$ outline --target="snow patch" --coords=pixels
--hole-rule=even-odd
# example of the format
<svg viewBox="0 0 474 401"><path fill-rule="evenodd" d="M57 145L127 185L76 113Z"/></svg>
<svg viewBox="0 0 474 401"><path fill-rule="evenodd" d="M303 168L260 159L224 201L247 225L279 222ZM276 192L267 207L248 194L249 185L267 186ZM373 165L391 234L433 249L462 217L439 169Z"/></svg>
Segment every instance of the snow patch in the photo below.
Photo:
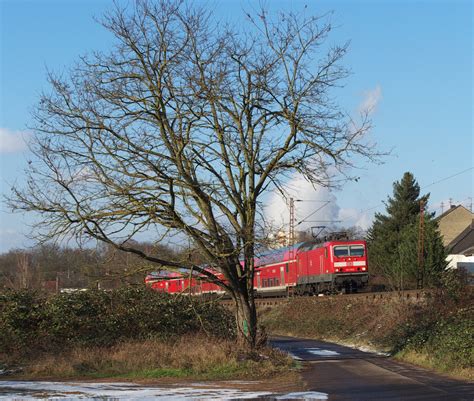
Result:
<svg viewBox="0 0 474 401"><path fill-rule="evenodd" d="M276 400L328 400L328 394L319 392L297 392L293 393L288 394L275 397Z"/></svg>
<svg viewBox="0 0 474 401"><path fill-rule="evenodd" d="M299 360L299 361L303 360L303 359L290 352L287 351L287 354L295 360Z"/></svg>
<svg viewBox="0 0 474 401"><path fill-rule="evenodd" d="M305 348L306 352L307 352L314 355L323 356L333 356L340 355L338 352L329 350L326 350L318 348Z"/></svg>
<svg viewBox="0 0 474 401"><path fill-rule="evenodd" d="M389 352L385 352L379 351L369 346L361 346L350 343L342 343L342 345L343 345L350 348L359 350L360 351L375 354L381 356L387 356L387 357L391 355Z"/></svg>
<svg viewBox="0 0 474 401"><path fill-rule="evenodd" d="M97 399L130 400L168 400L172 401L209 400L254 399L272 394L268 392L248 392L236 389L214 388L201 388L183 387L177 388L145 387L130 383L99 383L47 382L13 381L1 381L2 392L0 394L0 400L35 400L39 399L58 400L93 400Z"/></svg>

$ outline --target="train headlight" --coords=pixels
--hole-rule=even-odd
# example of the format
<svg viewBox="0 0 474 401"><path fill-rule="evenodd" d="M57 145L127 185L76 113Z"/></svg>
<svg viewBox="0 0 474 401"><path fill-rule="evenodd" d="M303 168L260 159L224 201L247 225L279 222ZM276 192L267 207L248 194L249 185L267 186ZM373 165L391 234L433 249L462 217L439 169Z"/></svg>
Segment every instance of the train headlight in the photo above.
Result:
<svg viewBox="0 0 474 401"><path fill-rule="evenodd" d="M362 267L362 270L365 271L366 269L366 267Z"/></svg>

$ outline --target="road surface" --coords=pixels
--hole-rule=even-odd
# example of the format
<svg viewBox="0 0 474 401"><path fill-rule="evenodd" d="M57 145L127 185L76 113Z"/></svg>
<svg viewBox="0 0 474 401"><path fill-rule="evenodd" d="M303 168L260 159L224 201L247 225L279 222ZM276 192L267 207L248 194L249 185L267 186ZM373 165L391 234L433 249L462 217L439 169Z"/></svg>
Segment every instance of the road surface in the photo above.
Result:
<svg viewBox="0 0 474 401"><path fill-rule="evenodd" d="M304 378L308 385L308 390L326 393L329 401L343 400L360 401L374 400L393 401L455 401L459 400L474 401L474 384L456 380L435 374L430 371L392 360L384 356L365 352L331 343L313 340L288 337L273 337L270 342L275 346L288 352L296 358L304 361L308 366L304 373Z"/></svg>

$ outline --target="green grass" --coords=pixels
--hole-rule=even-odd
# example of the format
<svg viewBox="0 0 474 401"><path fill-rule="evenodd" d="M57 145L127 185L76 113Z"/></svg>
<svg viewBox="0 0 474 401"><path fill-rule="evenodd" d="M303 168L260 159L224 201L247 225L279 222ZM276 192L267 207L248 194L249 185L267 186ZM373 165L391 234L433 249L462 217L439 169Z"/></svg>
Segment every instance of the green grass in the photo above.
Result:
<svg viewBox="0 0 474 401"><path fill-rule="evenodd" d="M452 377L470 380L474 380L474 371L472 367L466 366L465 367L459 366L453 367L451 363L446 363L446 361L433 356L433 355L424 350L412 350L406 349L394 355L394 358L409 363L427 368Z"/></svg>
<svg viewBox="0 0 474 401"><path fill-rule="evenodd" d="M162 368L157 369L148 369L130 372L125 374L120 374L114 377L120 378L133 379L155 379L168 377L179 378L184 378L188 377L193 376L192 370L184 369Z"/></svg>

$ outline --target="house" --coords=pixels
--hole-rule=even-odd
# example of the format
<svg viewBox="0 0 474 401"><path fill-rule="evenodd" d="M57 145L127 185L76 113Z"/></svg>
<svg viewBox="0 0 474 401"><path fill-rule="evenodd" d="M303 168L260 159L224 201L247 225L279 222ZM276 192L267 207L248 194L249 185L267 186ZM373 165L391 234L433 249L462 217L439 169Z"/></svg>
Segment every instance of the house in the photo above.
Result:
<svg viewBox="0 0 474 401"><path fill-rule="evenodd" d="M474 218L474 214L462 205L457 206L453 205L452 207L445 212L436 218L439 228L440 233L443 237L443 244L447 246L452 243L454 239L460 235L471 223Z"/></svg>
<svg viewBox="0 0 474 401"><path fill-rule="evenodd" d="M474 214L464 207L460 205L456 206L452 206L449 210L442 214L437 219L440 233L443 237L443 243L447 248L449 253L447 259L449 268L464 268L470 275L474 274Z"/></svg>

